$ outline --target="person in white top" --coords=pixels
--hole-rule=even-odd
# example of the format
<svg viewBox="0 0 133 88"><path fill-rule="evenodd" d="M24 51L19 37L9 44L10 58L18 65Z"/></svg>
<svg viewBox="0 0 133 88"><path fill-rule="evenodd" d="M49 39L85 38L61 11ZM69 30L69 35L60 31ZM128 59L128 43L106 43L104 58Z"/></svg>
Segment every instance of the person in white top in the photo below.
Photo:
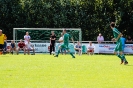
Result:
<svg viewBox="0 0 133 88"><path fill-rule="evenodd" d="M35 55L35 51L33 46L30 41L29 39L28 42L26 44L26 50L28 53L29 56L31 50L32 52L33 50L33 54L31 55Z"/></svg>
<svg viewBox="0 0 133 88"><path fill-rule="evenodd" d="M92 54L90 55L94 54L94 50L95 46L93 45L91 41L90 41L87 47L87 54Z"/></svg>
<svg viewBox="0 0 133 88"><path fill-rule="evenodd" d="M61 45L63 42L63 33L61 33L61 36L58 41L59 41Z"/></svg>
<svg viewBox="0 0 133 88"><path fill-rule="evenodd" d="M25 44L28 43L28 42L31 38L28 32L26 32L26 35L24 37L24 42Z"/></svg>
<svg viewBox="0 0 133 88"><path fill-rule="evenodd" d="M98 38L97 36L97 41L98 43L102 43L104 40L104 38L100 32Z"/></svg>
<svg viewBox="0 0 133 88"><path fill-rule="evenodd" d="M59 41L60 45L59 43L59 48L63 42L63 36L64 36L62 32L61 35L61 36L58 41ZM61 53L63 54L63 50L66 55L66 50L65 49L61 49Z"/></svg>

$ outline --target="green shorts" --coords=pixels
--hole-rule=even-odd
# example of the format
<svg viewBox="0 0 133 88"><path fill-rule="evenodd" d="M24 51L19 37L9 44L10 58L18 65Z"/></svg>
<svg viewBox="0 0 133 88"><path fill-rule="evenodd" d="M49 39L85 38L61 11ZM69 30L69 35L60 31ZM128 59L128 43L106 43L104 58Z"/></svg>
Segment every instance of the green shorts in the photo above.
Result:
<svg viewBox="0 0 133 88"><path fill-rule="evenodd" d="M63 49L69 50L68 44L63 44L60 46L62 50Z"/></svg>
<svg viewBox="0 0 133 88"><path fill-rule="evenodd" d="M121 42L117 42L114 50L115 52L119 51L123 51L122 48L122 43Z"/></svg>

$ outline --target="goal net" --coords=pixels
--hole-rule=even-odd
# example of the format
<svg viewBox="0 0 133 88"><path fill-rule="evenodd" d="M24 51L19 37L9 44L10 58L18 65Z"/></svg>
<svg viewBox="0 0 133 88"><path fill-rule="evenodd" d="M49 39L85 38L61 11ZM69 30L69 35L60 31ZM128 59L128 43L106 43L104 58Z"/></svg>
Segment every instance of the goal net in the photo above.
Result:
<svg viewBox="0 0 133 88"><path fill-rule="evenodd" d="M25 36L26 32L29 32L29 34L31 37L31 41L34 45L35 48L37 52L48 52L48 47L49 45L51 32L54 31L54 32L56 36L56 42L57 44L57 39L58 41L61 36L62 31L64 28L17 28L13 28L13 40L18 41L21 39L24 39L24 34ZM66 28L64 29L67 29L67 32L73 37L74 41L82 41L82 32L80 28Z"/></svg>
<svg viewBox="0 0 133 88"><path fill-rule="evenodd" d="M58 40L61 35L63 28L13 28L13 38L14 40L18 40L23 39L23 38L27 31L28 32L29 32L30 37L31 35L31 40L41 40L46 41L44 40L49 40L51 32L52 31L54 31L57 38ZM66 28L68 33L73 37L74 41L82 41L82 33L80 28Z"/></svg>

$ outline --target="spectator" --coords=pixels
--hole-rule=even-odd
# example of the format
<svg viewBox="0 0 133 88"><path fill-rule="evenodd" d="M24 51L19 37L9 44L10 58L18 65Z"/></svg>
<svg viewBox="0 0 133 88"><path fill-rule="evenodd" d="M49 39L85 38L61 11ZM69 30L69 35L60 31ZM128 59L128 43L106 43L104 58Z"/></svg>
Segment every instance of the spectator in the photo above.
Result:
<svg viewBox="0 0 133 88"><path fill-rule="evenodd" d="M94 54L94 50L95 46L93 45L91 41L90 41L88 46L87 49L87 54L89 54L93 55Z"/></svg>
<svg viewBox="0 0 133 88"><path fill-rule="evenodd" d="M15 40L11 40L10 49L10 51L13 55L13 51L16 51L16 45L14 41Z"/></svg>
<svg viewBox="0 0 133 88"><path fill-rule="evenodd" d="M51 32L50 41L50 56L52 52L53 54L55 51L55 44L56 36L54 32L54 31Z"/></svg>
<svg viewBox="0 0 133 88"><path fill-rule="evenodd" d="M127 42L132 42L132 40L131 36L128 36L126 43Z"/></svg>
<svg viewBox="0 0 133 88"><path fill-rule="evenodd" d="M33 46L30 41L29 39L27 44L26 42L26 50L28 53L29 56L31 50L32 52L33 50L33 54L31 55L35 55L35 51Z"/></svg>
<svg viewBox="0 0 133 88"><path fill-rule="evenodd" d="M103 42L104 40L104 38L100 32L98 38L97 36L97 41L99 44Z"/></svg>
<svg viewBox="0 0 133 88"><path fill-rule="evenodd" d="M19 50L23 50L24 52L24 56L26 53L25 48L25 44L22 40L22 38L18 44L17 53L18 56Z"/></svg>
<svg viewBox="0 0 133 88"><path fill-rule="evenodd" d="M81 47L83 46L81 46L79 41L78 41L76 46L75 47L75 51L77 51L80 56L81 54L81 49L82 51Z"/></svg>
<svg viewBox="0 0 133 88"><path fill-rule="evenodd" d="M25 44L29 42L27 41L31 39L31 38L28 32L26 32L26 35L24 37L24 42Z"/></svg>

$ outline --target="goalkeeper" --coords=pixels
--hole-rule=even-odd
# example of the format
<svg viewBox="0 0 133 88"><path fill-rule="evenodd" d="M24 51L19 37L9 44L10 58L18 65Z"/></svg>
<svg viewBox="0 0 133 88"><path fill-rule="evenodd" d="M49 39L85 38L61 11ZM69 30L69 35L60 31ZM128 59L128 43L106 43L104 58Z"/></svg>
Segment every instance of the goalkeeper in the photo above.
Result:
<svg viewBox="0 0 133 88"><path fill-rule="evenodd" d="M69 52L71 53L69 54L73 57L71 58L75 58L75 57L72 52L70 52L69 47L68 49L69 41L70 37L74 45L74 42L70 35L68 34L66 29L63 30L64 37L62 41L63 41L63 43L59 48L58 53L57 51L57 55L54 56L57 57L58 57L59 54L61 49L65 49L64 48ZM60 40L60 42L61 42L61 41Z"/></svg>

